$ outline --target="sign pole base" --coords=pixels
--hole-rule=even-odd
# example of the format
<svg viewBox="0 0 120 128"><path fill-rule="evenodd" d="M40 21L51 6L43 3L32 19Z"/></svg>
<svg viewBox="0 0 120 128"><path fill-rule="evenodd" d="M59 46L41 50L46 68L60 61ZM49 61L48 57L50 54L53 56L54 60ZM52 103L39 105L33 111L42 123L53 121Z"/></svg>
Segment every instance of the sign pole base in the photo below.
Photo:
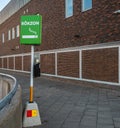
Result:
<svg viewBox="0 0 120 128"><path fill-rule="evenodd" d="M24 110L23 123L23 127L29 127L41 125L41 120L39 112L38 106L36 102L31 103L27 102L26 105L25 112Z"/></svg>

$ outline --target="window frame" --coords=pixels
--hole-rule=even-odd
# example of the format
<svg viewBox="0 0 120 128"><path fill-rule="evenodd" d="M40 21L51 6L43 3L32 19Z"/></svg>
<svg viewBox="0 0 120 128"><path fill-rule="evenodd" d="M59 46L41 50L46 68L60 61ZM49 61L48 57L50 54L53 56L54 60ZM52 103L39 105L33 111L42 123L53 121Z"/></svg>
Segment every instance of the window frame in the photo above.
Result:
<svg viewBox="0 0 120 128"><path fill-rule="evenodd" d="M11 30L8 30L8 41L12 40L11 39Z"/></svg>
<svg viewBox="0 0 120 128"><path fill-rule="evenodd" d="M82 12L88 11L88 10L92 9L93 5L93 1L91 0L91 6L87 8L85 8L85 0L82 0Z"/></svg>
<svg viewBox="0 0 120 128"><path fill-rule="evenodd" d="M12 39L15 39L15 28L13 26L12 31Z"/></svg>
<svg viewBox="0 0 120 128"><path fill-rule="evenodd" d="M16 27L16 37L19 37L20 35L20 26L18 24Z"/></svg>
<svg viewBox="0 0 120 128"><path fill-rule="evenodd" d="M73 6L74 4L73 4L73 0L70 1L72 2L72 6L71 7L69 7L68 2L69 2L69 0L65 0L65 18L69 18L70 17L73 16ZM72 10L71 11L70 14L69 13L68 10L69 10L69 8L71 8ZM72 8L71 8L72 7Z"/></svg>
<svg viewBox="0 0 120 128"><path fill-rule="evenodd" d="M5 43L5 33L2 33L2 43Z"/></svg>

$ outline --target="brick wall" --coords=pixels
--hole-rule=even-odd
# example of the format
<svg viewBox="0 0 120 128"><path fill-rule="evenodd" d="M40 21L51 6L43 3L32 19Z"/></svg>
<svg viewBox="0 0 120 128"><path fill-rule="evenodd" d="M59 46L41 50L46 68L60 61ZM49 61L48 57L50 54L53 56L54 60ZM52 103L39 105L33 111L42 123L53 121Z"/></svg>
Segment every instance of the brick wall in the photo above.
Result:
<svg viewBox="0 0 120 128"><path fill-rule="evenodd" d="M88 50L90 49L89 48L85 50L84 48L79 50L77 49L73 51L68 50L59 51L47 52L46 54L41 52L40 55L40 63L41 73L43 73L49 75L60 76L64 78L64 77L68 77L74 79L84 80L85 79L94 81L103 81L115 83L119 83L119 74L120 76L119 69L119 55L120 49L118 46L114 47L110 47L106 46L105 48L100 47ZM31 60L30 55L22 55L22 54L18 56L0 58L1 62L0 66L4 68L12 69L17 70L25 71L29 72L30 70L31 64L30 60ZM2 64L3 61L3 66Z"/></svg>
<svg viewBox="0 0 120 128"><path fill-rule="evenodd" d="M16 26L20 24L20 17L28 8L28 12L26 12L26 15L36 14L38 13L43 16L42 39L42 44L35 47L35 51L39 52L51 50L60 49L83 46L91 45L98 44L106 43L115 42L120 40L120 14L113 14L116 10L120 9L120 1L110 0L111 1L105 0L100 1L96 0L93 0L93 6L90 10L83 12L81 10L81 0L74 0L74 12L73 17L65 18L65 0L58 0L60 1L54 0L49 1L47 0L42 1L36 0L32 0L23 7L3 23L0 26L0 47L1 49L0 56L22 54L30 52L30 46L20 45L19 37L15 37L15 39L8 40L8 30L12 30L12 28L16 28ZM112 82L118 82L118 48L114 48L108 49L109 48L101 49L98 48L97 50L84 50L82 53L82 77L88 79L98 80ZM79 73L80 75L79 68L80 67L79 60L79 52L75 51L76 52L62 52L57 54L57 75L64 76L79 78ZM41 55L41 69L42 73L56 75L55 68L55 53L46 53ZM30 71L30 56L23 56L23 70L26 71ZM22 70L21 62L22 58L20 57L15 57L15 70ZM9 69L14 69L14 58L9 56ZM5 32L5 43L2 43L1 34ZM7 68L7 59L4 57L3 62L4 63L3 68ZM2 61L0 64L2 65Z"/></svg>
<svg viewBox="0 0 120 128"><path fill-rule="evenodd" d="M17 25L20 24L20 17L27 8L29 12L26 12L26 15L35 14L40 13L43 17L43 27L42 38L42 42L41 46L37 46L36 50L46 50L63 48L79 46L85 45L96 44L115 41L119 41L120 39L120 23L119 25L120 19L120 15L114 14L114 11L118 10L120 5L119 1L112 0L108 2L108 0L104 0L100 1L96 0L93 0L93 8L87 11L83 12L81 10L81 0L78 0L74 1L74 13L72 17L66 18L65 17L65 4L64 0L60 0L58 1L54 0L50 1L44 0L45 1L33 0L35 1L31 1L23 7L6 21L0 25L0 35L5 32L5 42L6 43L2 44L1 35L0 38L0 43L1 51L0 55L17 54L19 53L30 52L30 47L28 46L20 46L19 39L19 37L16 38L9 41L8 40L8 30L12 30L12 28L16 28ZM19 46L19 48L18 49L15 47ZM80 35L77 38L76 35Z"/></svg>
<svg viewBox="0 0 120 128"><path fill-rule="evenodd" d="M68 52L64 53L58 53L57 59L58 63L57 61L58 65L57 64L58 67L58 75L66 76L70 77L74 77L79 78L79 52Z"/></svg>
<svg viewBox="0 0 120 128"><path fill-rule="evenodd" d="M24 56L23 59L23 70L26 71L30 71L31 67L30 69L31 65L31 56Z"/></svg>
<svg viewBox="0 0 120 128"><path fill-rule="evenodd" d="M9 57L9 69L14 69L14 57Z"/></svg>
<svg viewBox="0 0 120 128"><path fill-rule="evenodd" d="M87 79L98 80L113 82L118 82L118 48L110 48L108 49L102 49L90 50L86 50L82 52L82 77Z"/></svg>
<svg viewBox="0 0 120 128"><path fill-rule="evenodd" d="M2 58L0 58L0 68L2 68Z"/></svg>
<svg viewBox="0 0 120 128"><path fill-rule="evenodd" d="M40 64L42 74L43 73L50 74L54 74L55 76L55 54L45 54L41 55L40 60Z"/></svg>
<svg viewBox="0 0 120 128"><path fill-rule="evenodd" d="M16 57L15 58L15 69L18 70L22 70L22 57L20 56Z"/></svg>
<svg viewBox="0 0 120 128"><path fill-rule="evenodd" d="M7 68L7 58L3 58L3 68Z"/></svg>

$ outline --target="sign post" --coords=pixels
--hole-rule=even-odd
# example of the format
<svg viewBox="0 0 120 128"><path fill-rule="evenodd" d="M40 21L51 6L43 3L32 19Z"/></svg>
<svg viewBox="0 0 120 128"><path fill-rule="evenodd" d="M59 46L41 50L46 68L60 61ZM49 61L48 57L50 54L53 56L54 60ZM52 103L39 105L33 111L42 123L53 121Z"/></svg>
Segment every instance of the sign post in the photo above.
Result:
<svg viewBox="0 0 120 128"><path fill-rule="evenodd" d="M42 29L42 16L38 15L26 15L28 16L24 15L26 16L21 16L20 34L20 41L21 45L31 45L31 67L30 84L30 89L29 102L26 103L26 106L23 119L23 127L27 127L41 125L41 121L38 107L37 103L33 101L33 89L34 91L33 84L33 80L34 64L34 45L40 45L41 43L41 39L42 35L41 37Z"/></svg>
<svg viewBox="0 0 120 128"><path fill-rule="evenodd" d="M32 45L31 48L31 71L30 84L30 93L29 102L32 103L33 103L33 77L34 67L33 69L34 65L34 45Z"/></svg>

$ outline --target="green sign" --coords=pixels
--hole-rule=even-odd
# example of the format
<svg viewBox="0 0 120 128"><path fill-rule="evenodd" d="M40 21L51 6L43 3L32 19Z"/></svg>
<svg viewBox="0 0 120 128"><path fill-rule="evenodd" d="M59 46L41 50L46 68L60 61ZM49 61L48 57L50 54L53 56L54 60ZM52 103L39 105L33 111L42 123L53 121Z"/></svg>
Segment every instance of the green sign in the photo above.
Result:
<svg viewBox="0 0 120 128"><path fill-rule="evenodd" d="M21 44L30 45L37 45L41 44L41 40L42 34L41 36L42 32L42 16L38 15L23 15L25 16L21 16L21 20L20 31L20 42Z"/></svg>

